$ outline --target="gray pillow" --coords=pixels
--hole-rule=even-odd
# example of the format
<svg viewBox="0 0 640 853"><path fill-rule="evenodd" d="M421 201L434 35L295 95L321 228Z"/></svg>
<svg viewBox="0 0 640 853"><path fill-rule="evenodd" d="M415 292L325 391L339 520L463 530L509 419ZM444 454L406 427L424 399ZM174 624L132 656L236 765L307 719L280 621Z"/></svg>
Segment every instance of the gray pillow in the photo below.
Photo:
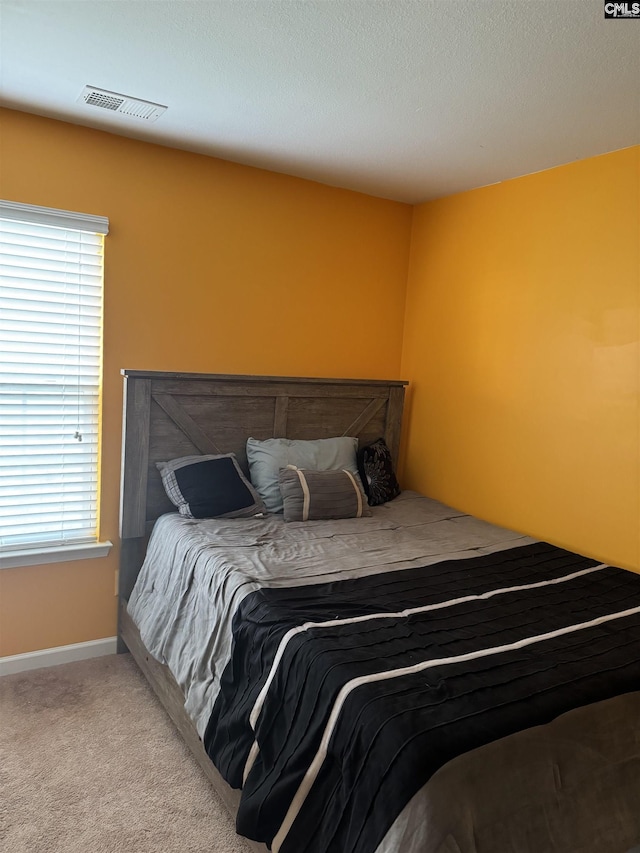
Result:
<svg viewBox="0 0 640 853"><path fill-rule="evenodd" d="M269 512L276 513L284 511L279 482L279 470L291 464L306 470L337 470L346 469L358 476L357 460L356 458L358 439L350 436L313 440L271 439L261 441L248 437L246 448L251 480Z"/></svg>
<svg viewBox="0 0 640 853"><path fill-rule="evenodd" d="M279 483L283 501L285 522L327 519L357 518L371 515L359 476L346 469L340 470L310 471L290 466L279 471Z"/></svg>

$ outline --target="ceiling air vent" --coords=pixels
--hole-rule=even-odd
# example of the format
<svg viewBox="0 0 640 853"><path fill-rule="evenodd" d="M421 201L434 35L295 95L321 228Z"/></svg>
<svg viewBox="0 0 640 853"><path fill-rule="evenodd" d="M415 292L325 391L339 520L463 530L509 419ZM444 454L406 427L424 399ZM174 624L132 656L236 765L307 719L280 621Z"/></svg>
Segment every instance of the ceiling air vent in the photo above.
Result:
<svg viewBox="0 0 640 853"><path fill-rule="evenodd" d="M78 102L101 109L144 120L148 122L153 122L166 111L167 107L162 105L90 86L86 86L78 99Z"/></svg>

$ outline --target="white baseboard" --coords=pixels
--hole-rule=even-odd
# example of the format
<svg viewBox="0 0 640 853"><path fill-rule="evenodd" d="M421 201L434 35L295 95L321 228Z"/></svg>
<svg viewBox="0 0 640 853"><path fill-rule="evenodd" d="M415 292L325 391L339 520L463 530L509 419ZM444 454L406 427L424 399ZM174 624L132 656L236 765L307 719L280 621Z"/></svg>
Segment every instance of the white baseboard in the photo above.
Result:
<svg viewBox="0 0 640 853"><path fill-rule="evenodd" d="M44 667L49 667L58 665L116 653L117 638L112 636L107 638L40 650L32 652L10 656L0 657L0 676L12 674Z"/></svg>

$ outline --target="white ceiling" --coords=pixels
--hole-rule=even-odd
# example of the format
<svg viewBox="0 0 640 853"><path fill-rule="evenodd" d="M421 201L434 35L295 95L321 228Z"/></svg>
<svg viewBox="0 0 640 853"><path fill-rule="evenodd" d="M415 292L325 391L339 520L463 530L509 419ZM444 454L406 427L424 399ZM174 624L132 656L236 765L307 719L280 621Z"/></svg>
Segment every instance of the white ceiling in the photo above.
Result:
<svg viewBox="0 0 640 853"><path fill-rule="evenodd" d="M603 20L603 0L0 0L0 100L6 106L402 201L419 202L640 143L640 20ZM76 102L85 84L168 105L167 111L153 125Z"/></svg>

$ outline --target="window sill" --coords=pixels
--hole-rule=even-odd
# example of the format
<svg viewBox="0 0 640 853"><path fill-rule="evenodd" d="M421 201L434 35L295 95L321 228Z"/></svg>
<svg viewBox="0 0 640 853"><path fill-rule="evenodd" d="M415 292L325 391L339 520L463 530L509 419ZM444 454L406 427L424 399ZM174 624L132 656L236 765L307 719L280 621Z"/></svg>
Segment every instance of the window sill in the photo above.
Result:
<svg viewBox="0 0 640 853"><path fill-rule="evenodd" d="M98 558L107 556L112 546L110 541L86 543L38 548L31 548L17 549L0 553L0 569L6 569L19 567L78 560L83 559Z"/></svg>

